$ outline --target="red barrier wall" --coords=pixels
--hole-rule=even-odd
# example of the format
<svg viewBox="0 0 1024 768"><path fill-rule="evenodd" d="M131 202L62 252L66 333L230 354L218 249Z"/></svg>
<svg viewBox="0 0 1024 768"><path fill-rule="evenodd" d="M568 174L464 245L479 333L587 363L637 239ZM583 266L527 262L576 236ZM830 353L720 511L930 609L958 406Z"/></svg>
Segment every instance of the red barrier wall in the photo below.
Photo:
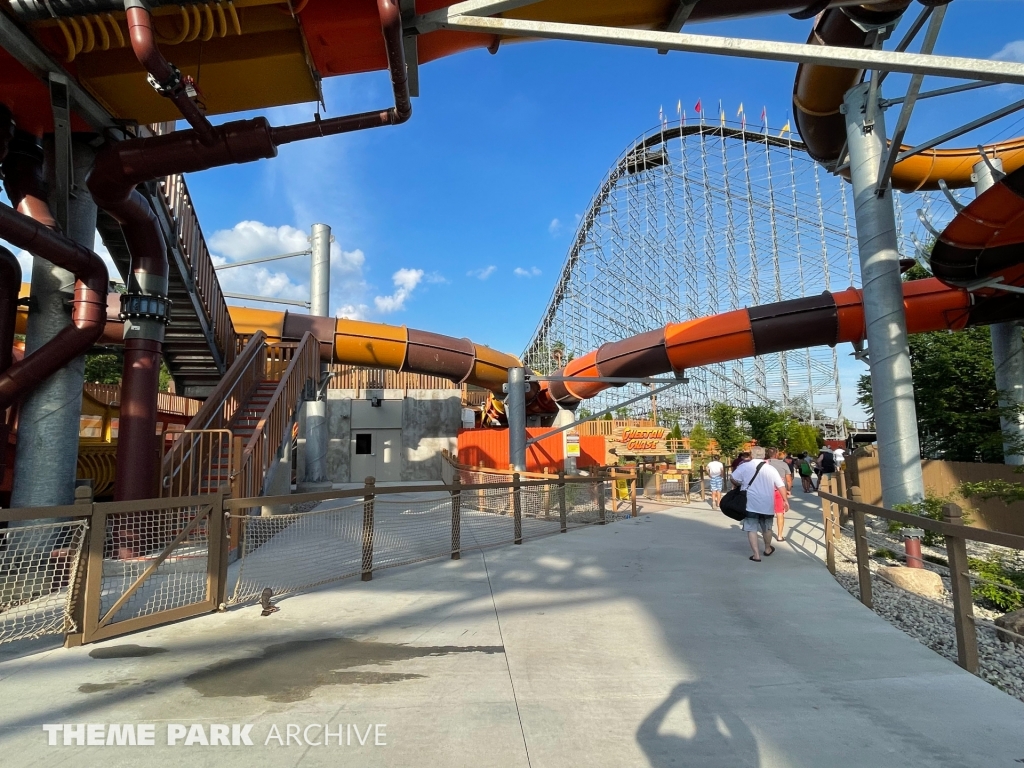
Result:
<svg viewBox="0 0 1024 768"><path fill-rule="evenodd" d="M458 460L461 464L477 466L482 462L485 467L503 469L509 468L508 429L481 429L461 429L458 434ZM527 447L527 472L543 472L545 467L554 472L564 469L564 446L562 432L551 436ZM581 469L602 465L605 454L605 440L603 436L580 436L581 453L576 466ZM550 432L548 428L527 428L527 434L530 439Z"/></svg>

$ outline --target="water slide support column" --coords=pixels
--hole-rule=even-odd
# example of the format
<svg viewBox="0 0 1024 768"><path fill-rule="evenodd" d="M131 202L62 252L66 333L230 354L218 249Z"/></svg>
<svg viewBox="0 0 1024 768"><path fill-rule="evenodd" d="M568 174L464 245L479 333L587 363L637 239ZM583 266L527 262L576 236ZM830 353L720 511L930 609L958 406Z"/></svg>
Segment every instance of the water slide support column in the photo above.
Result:
<svg viewBox="0 0 1024 768"><path fill-rule="evenodd" d="M74 503L74 498L84 372L84 356L77 358L53 374L29 394L20 407L16 460L11 503L13 507L55 506ZM38 257L33 257L31 284L32 302L26 332L26 355L30 355L49 341L62 329L71 323L70 305L74 297L76 279L72 273ZM64 235L92 250L95 242L97 209L84 182L93 161L94 151L90 145L76 136L73 140L73 170L75 193L68 201L68 223ZM53 136L46 136L46 165L51 210L56 210Z"/></svg>
<svg viewBox="0 0 1024 768"><path fill-rule="evenodd" d="M508 377L508 389L506 401L506 410L509 427L509 457L514 469L523 473L526 469L526 392L525 369L521 367L509 368Z"/></svg>
<svg viewBox="0 0 1024 768"><path fill-rule="evenodd" d="M990 325L990 330L996 387L1000 394L999 403L1001 407L1024 406L1024 341L1020 325L1014 321ZM1024 416L1019 415L1015 418L1001 417L1001 429L1007 440L1004 444L1004 462L1008 465L1024 465L1024 455L1014 452L1015 447L1018 452L1024 444ZM1003 166L1001 159L993 158L987 161L981 160L972 169L976 193L980 195L996 183L1001 177Z"/></svg>
<svg viewBox="0 0 1024 768"><path fill-rule="evenodd" d="M328 483L326 461L328 441L326 391L321 398L320 388L324 371L321 363L321 380L312 395L305 403L305 490ZM310 288L311 294L310 315L323 317L329 316L331 227L325 224L313 224L311 234L311 257Z"/></svg>
<svg viewBox="0 0 1024 768"><path fill-rule="evenodd" d="M880 106L873 104L874 125L865 124L870 84L866 82L845 93L844 104L863 290L864 309L879 457L883 502L885 506L924 499L924 491L913 384L903 303L892 189L881 196L876 195L881 171L881 160L887 148L884 119Z"/></svg>

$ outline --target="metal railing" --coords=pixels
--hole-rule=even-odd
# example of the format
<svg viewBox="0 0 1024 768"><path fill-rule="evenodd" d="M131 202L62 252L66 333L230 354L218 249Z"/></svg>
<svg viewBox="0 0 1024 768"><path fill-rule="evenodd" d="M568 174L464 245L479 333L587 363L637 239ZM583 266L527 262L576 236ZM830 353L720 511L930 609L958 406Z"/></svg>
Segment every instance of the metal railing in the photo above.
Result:
<svg viewBox="0 0 1024 768"><path fill-rule="evenodd" d="M298 345L288 344L268 345L265 379L279 378L279 383L241 454L241 475L235 493L253 498L264 491L264 480L283 443L291 438L291 430L308 380L318 384L320 376L320 348L318 340L311 333L306 333Z"/></svg>
<svg viewBox="0 0 1024 768"><path fill-rule="evenodd" d="M230 525L240 528L238 575L227 603L236 604L258 600L266 589L277 596L356 576L366 581L382 569L444 557L459 559L463 552L508 544L522 544L526 539L566 532L578 527L603 524L626 517L606 508L605 477L551 477L541 480L491 475L482 482L461 482L460 474L478 474L453 468L451 482L440 485L377 487L374 478L367 478L363 488L283 496L229 499L225 503ZM265 516L244 514L254 506L303 505L318 502L314 510Z"/></svg>
<svg viewBox="0 0 1024 768"><path fill-rule="evenodd" d="M846 510L852 517L855 543L859 599L866 607L873 608L871 557L865 516L870 515L940 534L944 537L947 557L958 665L973 673L979 672L979 662L977 629L972 590L972 580L983 581L971 576L966 545L967 540L1024 551L1024 536L969 527L963 524L963 510L954 503L943 504L943 520L935 520L921 516L861 503L859 487L854 486L849 489L849 499L838 493L837 480L822 480L827 490L819 490L825 527L826 564L832 575L836 573L836 544L842 534L840 510ZM999 628L1001 634L1015 634L1005 628ZM1024 641L1024 636L1015 636L1015 642Z"/></svg>
<svg viewBox="0 0 1024 768"><path fill-rule="evenodd" d="M234 361L238 347L236 334L220 284L192 201L183 176L171 175L159 182L159 197L173 223L176 235L189 272L188 278L206 314L206 320L227 370Z"/></svg>

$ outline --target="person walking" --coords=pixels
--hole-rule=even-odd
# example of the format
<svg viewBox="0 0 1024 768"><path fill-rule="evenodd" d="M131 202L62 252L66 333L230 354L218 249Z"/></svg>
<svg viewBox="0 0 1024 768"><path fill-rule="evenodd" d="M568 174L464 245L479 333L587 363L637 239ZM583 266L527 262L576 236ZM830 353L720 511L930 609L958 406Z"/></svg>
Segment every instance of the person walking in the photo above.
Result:
<svg viewBox="0 0 1024 768"><path fill-rule="evenodd" d="M769 464L780 474L786 486L782 491L776 490L774 494L774 509L777 532L775 538L779 541L785 541L784 535L785 513L789 508L788 498L790 494L790 482L786 482L790 477L789 468L785 461L779 458L779 451L775 448L768 448L766 453Z"/></svg>
<svg viewBox="0 0 1024 768"><path fill-rule="evenodd" d="M724 476L724 465L719 459L717 454L712 456L712 460L706 465L706 469L709 479L711 495L711 503L713 508L717 509L720 503L723 488Z"/></svg>
<svg viewBox="0 0 1024 768"><path fill-rule="evenodd" d="M795 458L792 454L779 450L779 457L786 466L786 471L783 477L787 487L787 490L791 496L792 494L793 479L796 471Z"/></svg>
<svg viewBox="0 0 1024 768"><path fill-rule="evenodd" d="M812 490L812 481L813 471L810 459L806 453L801 453L798 460L798 468L804 493L810 493Z"/></svg>
<svg viewBox="0 0 1024 768"><path fill-rule="evenodd" d="M836 465L834 455L831 449L824 447L817 458L818 472L818 481L816 490L820 488L823 479L831 481L834 476L836 469Z"/></svg>
<svg viewBox="0 0 1024 768"><path fill-rule="evenodd" d="M747 534L748 542L753 553L749 559L755 562L762 561L757 539L759 531L764 541L764 556L771 556L776 551L772 544L772 522L775 515L775 492L779 490L785 501L788 497L783 479L775 468L766 460L751 460L738 466L731 476L731 481L735 486L746 490L747 505L747 515L741 523L741 528Z"/></svg>

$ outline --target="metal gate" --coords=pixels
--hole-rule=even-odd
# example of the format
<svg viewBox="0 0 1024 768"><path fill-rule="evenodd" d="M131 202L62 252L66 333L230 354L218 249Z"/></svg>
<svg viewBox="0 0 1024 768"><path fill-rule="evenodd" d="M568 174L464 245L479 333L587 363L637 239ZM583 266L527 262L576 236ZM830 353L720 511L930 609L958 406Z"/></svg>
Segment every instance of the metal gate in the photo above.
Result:
<svg viewBox="0 0 1024 768"><path fill-rule="evenodd" d="M68 636L68 645L93 642L216 610L224 603L228 543L224 522L223 491L212 494L179 498L93 504L91 520L83 599L76 602L81 608L81 634Z"/></svg>

